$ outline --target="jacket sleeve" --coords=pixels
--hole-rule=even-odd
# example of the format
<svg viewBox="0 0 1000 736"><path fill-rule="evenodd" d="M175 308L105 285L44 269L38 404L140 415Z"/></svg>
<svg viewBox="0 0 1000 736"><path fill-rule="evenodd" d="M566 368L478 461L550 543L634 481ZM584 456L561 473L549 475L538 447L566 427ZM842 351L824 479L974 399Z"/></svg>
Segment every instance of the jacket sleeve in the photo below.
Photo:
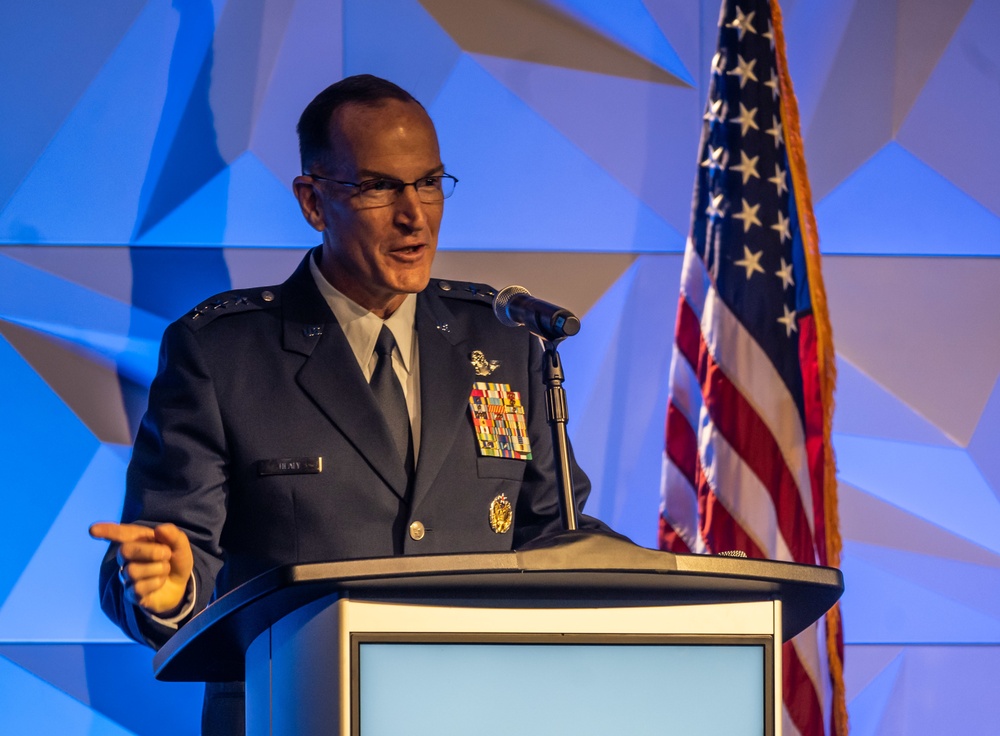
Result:
<svg viewBox="0 0 1000 736"><path fill-rule="evenodd" d="M222 565L221 532L224 521L228 489L226 440L212 378L200 351L195 332L176 322L167 328L161 346L158 371L150 389L148 409L140 424L126 478L126 493L121 522L151 526L172 522L188 535L193 550L196 599L192 615L208 606L217 574ZM124 599L123 588L118 575L117 544L111 544L101 567L99 584L102 609L131 638L154 647L160 647L176 629L159 624Z"/></svg>

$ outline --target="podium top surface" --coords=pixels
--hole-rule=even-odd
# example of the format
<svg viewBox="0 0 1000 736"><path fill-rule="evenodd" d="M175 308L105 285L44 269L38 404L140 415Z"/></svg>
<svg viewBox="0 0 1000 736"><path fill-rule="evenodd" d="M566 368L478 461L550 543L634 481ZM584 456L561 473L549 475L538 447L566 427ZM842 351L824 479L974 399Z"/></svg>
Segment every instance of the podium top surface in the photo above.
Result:
<svg viewBox="0 0 1000 736"><path fill-rule="evenodd" d="M244 653L251 642L268 627L297 608L326 596L365 600L434 602L438 604L498 607L551 607L657 605L782 600L783 634L786 641L823 615L841 596L844 586L841 572L833 568L720 556L675 554L641 548L620 538L600 533L567 533L515 552L377 558L281 566L256 577L217 600L180 629L154 656L155 677L167 681L232 681L244 678Z"/></svg>

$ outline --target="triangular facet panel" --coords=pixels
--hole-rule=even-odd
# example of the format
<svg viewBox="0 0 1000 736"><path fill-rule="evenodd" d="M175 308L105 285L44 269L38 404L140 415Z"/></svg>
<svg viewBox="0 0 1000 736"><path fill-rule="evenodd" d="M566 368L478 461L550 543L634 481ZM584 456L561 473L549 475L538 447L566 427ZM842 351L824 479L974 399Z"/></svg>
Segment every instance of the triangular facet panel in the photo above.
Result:
<svg viewBox="0 0 1000 736"><path fill-rule="evenodd" d="M126 637L100 610L97 594L97 573L108 543L91 539L87 533L88 525L101 520L116 521L120 518L125 484L125 462L115 453L103 445L97 451L31 557L7 599L0 608L0 641L64 642L127 641ZM62 611L60 616L48 616L51 611Z"/></svg>
<svg viewBox="0 0 1000 736"><path fill-rule="evenodd" d="M607 31L609 11L590 8L584 2L572 15L542 0L420 0L422 4L465 51L517 59L537 64L552 65L638 79L665 84L691 85L691 78L665 40L651 48L648 38L639 43L641 31L623 43L614 37L622 34L619 22L610 23L615 30ZM651 51L684 76L675 73L633 49L634 44ZM647 14L643 14L645 30L660 34ZM594 30L594 17L601 18L601 31ZM577 13L584 15L589 22L582 22L576 18ZM629 2L625 10L637 11Z"/></svg>
<svg viewBox="0 0 1000 736"><path fill-rule="evenodd" d="M873 156L825 198L815 209L824 251L829 253L887 255L943 255L1000 256L1000 218L898 144L890 143Z"/></svg>
<svg viewBox="0 0 1000 736"><path fill-rule="evenodd" d="M455 195L448 201L442 235L442 247L500 250L654 251L678 250L684 238L533 111L527 104L509 92L468 56L464 56L430 111L437 123L445 163L461 180ZM503 215L511 212L521 213L515 222ZM604 213L599 219L588 215L594 212ZM467 134L470 129L478 132L473 138ZM528 214L537 210L538 218Z"/></svg>
<svg viewBox="0 0 1000 736"><path fill-rule="evenodd" d="M1000 503L966 452L960 449L951 449L884 440L837 435L834 439L839 477L851 484L908 512L925 519L933 519L935 524L996 553L1000 553Z"/></svg>
<svg viewBox="0 0 1000 736"><path fill-rule="evenodd" d="M288 183L278 182L274 175L249 151L203 186L143 237L140 242L149 244L170 243L207 246L268 244L301 247L314 244L319 238L303 218Z"/></svg>

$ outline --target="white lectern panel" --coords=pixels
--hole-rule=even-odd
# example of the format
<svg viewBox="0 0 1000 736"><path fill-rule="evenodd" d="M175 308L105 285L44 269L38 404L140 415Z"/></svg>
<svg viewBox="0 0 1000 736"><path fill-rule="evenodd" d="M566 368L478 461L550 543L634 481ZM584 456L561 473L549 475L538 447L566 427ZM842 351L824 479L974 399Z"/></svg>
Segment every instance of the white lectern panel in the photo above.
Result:
<svg viewBox="0 0 1000 736"><path fill-rule="evenodd" d="M774 712L780 712L780 696L773 684L780 681L780 601L641 607L559 607L557 600L539 608L493 608L372 602L330 598L311 603L274 624L247 652L247 683L270 692L269 702L248 713L248 734L267 733L275 736L326 733L357 736L391 733L423 734L560 733L566 713L576 718L566 730L575 733L682 733L774 736ZM613 702L627 701L616 710Z"/></svg>
<svg viewBox="0 0 1000 736"><path fill-rule="evenodd" d="M443 734L476 734L480 736L528 736L570 733L578 736L616 734L662 736L665 732L703 736L762 736L765 732L765 658L770 647L761 642L738 644L598 643L574 636L575 643L493 643L459 644L444 641L415 643L361 642L358 648L358 721L360 736L406 733L410 736L439 736Z"/></svg>

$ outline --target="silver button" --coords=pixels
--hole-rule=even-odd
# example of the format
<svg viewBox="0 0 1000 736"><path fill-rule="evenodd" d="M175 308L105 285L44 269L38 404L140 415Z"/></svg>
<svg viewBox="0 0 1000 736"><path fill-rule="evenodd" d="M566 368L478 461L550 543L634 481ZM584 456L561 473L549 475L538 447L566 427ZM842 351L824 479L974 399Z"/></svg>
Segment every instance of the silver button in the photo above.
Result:
<svg viewBox="0 0 1000 736"><path fill-rule="evenodd" d="M409 536L415 541L419 541L425 537L425 528L422 522L418 521L413 521L409 527Z"/></svg>
<svg viewBox="0 0 1000 736"><path fill-rule="evenodd" d="M442 280L438 282L439 288L443 291L449 291L453 288L449 281Z"/></svg>
<svg viewBox="0 0 1000 736"><path fill-rule="evenodd" d="M261 295L262 299L266 302L270 302L274 300L274 293L268 290L264 290Z"/></svg>

